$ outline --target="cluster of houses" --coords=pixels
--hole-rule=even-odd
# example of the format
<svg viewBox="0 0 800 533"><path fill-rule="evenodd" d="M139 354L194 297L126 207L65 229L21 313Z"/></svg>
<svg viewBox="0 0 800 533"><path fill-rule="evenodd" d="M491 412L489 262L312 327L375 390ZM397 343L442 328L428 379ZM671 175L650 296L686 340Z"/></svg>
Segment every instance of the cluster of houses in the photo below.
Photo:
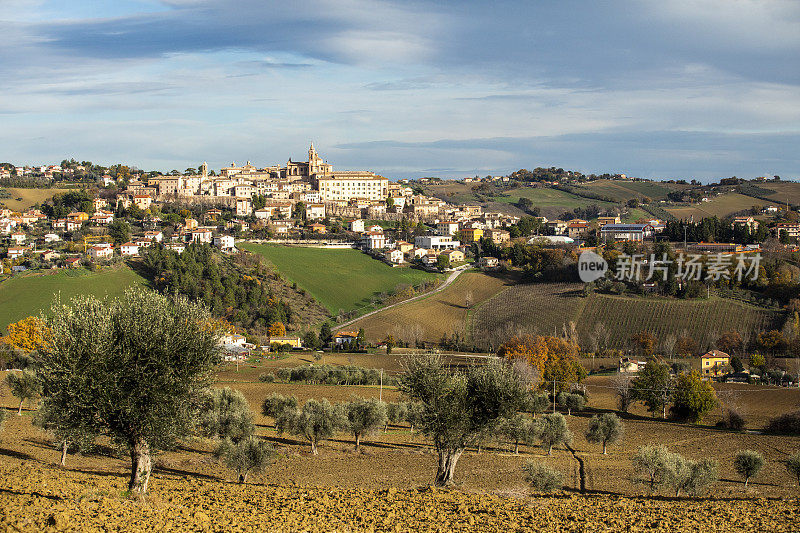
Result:
<svg viewBox="0 0 800 533"><path fill-rule="evenodd" d="M750 383L761 377L745 369L738 372L731 367L731 355L716 349L712 349L700 357L700 375L703 380L721 381L739 383ZM618 369L619 373L636 374L645 367L647 361L626 357L619 360ZM788 373L783 372L779 384L790 386L796 382Z"/></svg>

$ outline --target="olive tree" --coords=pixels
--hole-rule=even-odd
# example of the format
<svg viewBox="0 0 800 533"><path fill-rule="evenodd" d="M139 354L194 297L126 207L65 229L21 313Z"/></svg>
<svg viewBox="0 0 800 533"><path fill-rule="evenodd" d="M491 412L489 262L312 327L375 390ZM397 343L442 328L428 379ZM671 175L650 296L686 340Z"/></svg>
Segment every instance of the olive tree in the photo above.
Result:
<svg viewBox="0 0 800 533"><path fill-rule="evenodd" d="M750 479L754 477L759 473L765 462L763 455L753 450L744 450L737 452L734 458L734 468L736 472L744 478L745 487L747 487Z"/></svg>
<svg viewBox="0 0 800 533"><path fill-rule="evenodd" d="M61 452L60 465L65 467L67 455L70 449L80 452L86 452L92 450L98 434L97 429L88 421L73 420L75 421L62 420L61 415L70 413L62 411L56 411L47 405L42 407L34 418L32 423L53 436L53 443Z"/></svg>
<svg viewBox="0 0 800 533"><path fill-rule="evenodd" d="M800 453L795 453L787 460L785 464L787 471L797 479L799 486L800 484ZM2 424L1 420L0 424Z"/></svg>
<svg viewBox="0 0 800 533"><path fill-rule="evenodd" d="M534 420L538 414L546 413L550 405L550 400L546 394L532 391L529 391L523 410L532 413Z"/></svg>
<svg viewBox="0 0 800 533"><path fill-rule="evenodd" d="M405 420L406 420L408 409L405 402L394 402L386 404L386 408L387 418L384 427L384 432L388 431L388 424L397 424Z"/></svg>
<svg viewBox="0 0 800 533"><path fill-rule="evenodd" d="M537 424L529 420L522 413L516 413L510 417L501 419L499 425L499 432L511 442L514 446L514 454L518 456L520 443L533 444L538 435L539 427Z"/></svg>
<svg viewBox="0 0 800 533"><path fill-rule="evenodd" d="M522 407L527 390L525 384L508 365L496 360L482 366L471 366L465 371L451 370L438 355L427 354L408 358L403 361L404 371L398 385L402 393L420 403L420 412L416 421L423 433L431 439L438 456L438 463L435 484L441 486L452 483L456 465L467 446L474 444L486 427L496 423L501 418L510 416Z"/></svg>
<svg viewBox="0 0 800 533"><path fill-rule="evenodd" d="M46 322L52 338L40 352L39 375L43 386L44 408L57 413L64 427L87 424L99 433L105 434L128 452L131 462L129 491L146 493L152 466L151 454L156 450L172 447L176 440L192 434L195 428L196 410L204 391L210 383L211 371L220 360L217 327L205 309L181 297L169 298L144 288L127 289L120 298L100 300L90 296L77 297L68 304L55 303Z"/></svg>
<svg viewBox="0 0 800 533"><path fill-rule="evenodd" d="M560 413L551 413L541 417L537 422L538 428L538 435L542 442L542 446L548 448L548 455L552 455L552 450L554 446L561 444L567 445L571 443L572 439L572 435L568 428L565 417Z"/></svg>
<svg viewBox="0 0 800 533"><path fill-rule="evenodd" d="M326 399L319 401L312 399L307 400L302 409L286 409L279 417L278 424L287 428L290 433L304 438L309 441L313 455L317 455L319 442L330 438L347 425L347 421L343 408L335 407Z"/></svg>
<svg viewBox="0 0 800 533"><path fill-rule="evenodd" d="M636 454L632 459L634 470L644 477L644 483L648 484L651 492L668 483L669 479L669 462L671 458L670 453L664 445L647 445L639 447Z"/></svg>
<svg viewBox="0 0 800 533"><path fill-rule="evenodd" d="M289 430L289 425L299 405L298 399L293 395L286 397L277 393L273 393L265 399L262 405L262 414L275 419L276 427L280 435Z"/></svg>
<svg viewBox="0 0 800 533"><path fill-rule="evenodd" d="M614 413L605 413L591 417L589 422L586 437L587 441L593 443L602 443L603 451L603 455L607 454L607 444L614 444L620 440L624 432L624 427L622 421Z"/></svg>
<svg viewBox="0 0 800 533"><path fill-rule="evenodd" d="M355 449L359 451L362 436L374 433L382 426L387 423L387 413L386 404L376 399L371 399L357 398L345 404L344 409L347 420L347 426L354 435L355 439Z"/></svg>
<svg viewBox="0 0 800 533"><path fill-rule="evenodd" d="M40 396L41 392L41 385L36 373L28 369L9 373L6 379L12 395L19 399L18 415L22 414L23 403L36 398Z"/></svg>
<svg viewBox="0 0 800 533"><path fill-rule="evenodd" d="M202 436L223 439L229 439L235 443L247 438L253 434L255 430L252 413L245 397L242 392L227 387L220 389L214 389L207 392L207 396L201 401L201 405L198 424Z"/></svg>
<svg viewBox="0 0 800 533"><path fill-rule="evenodd" d="M226 466L236 472L239 483L246 483L248 474L252 472L262 472L269 464L276 454L272 445L257 437L250 435L237 442L227 438L222 441L215 451L215 455L223 460Z"/></svg>

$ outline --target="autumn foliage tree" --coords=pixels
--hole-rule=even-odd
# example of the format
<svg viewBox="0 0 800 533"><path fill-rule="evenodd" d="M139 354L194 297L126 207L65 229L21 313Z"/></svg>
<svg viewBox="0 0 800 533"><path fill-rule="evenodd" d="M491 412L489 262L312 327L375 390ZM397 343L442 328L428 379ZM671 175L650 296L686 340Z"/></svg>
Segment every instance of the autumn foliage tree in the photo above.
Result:
<svg viewBox="0 0 800 533"><path fill-rule="evenodd" d="M274 322L269 325L268 332L269 337L277 337L286 335L286 330L285 325L281 322Z"/></svg>
<svg viewBox="0 0 800 533"><path fill-rule="evenodd" d="M682 335L677 341L674 349L677 354L682 357L692 357L698 351L697 342L691 337L687 335Z"/></svg>
<svg viewBox="0 0 800 533"><path fill-rule="evenodd" d="M25 352L31 352L37 350L42 347L45 341L46 333L46 328L44 322L39 318L30 316L15 323L9 324L7 328L8 334L0 338L0 342L18 350Z"/></svg>
<svg viewBox="0 0 800 533"><path fill-rule="evenodd" d="M743 347L743 340L740 334L736 331L726 331L716 341L716 346L722 351L731 354L739 353Z"/></svg>
<svg viewBox="0 0 800 533"><path fill-rule="evenodd" d="M654 350L658 343L658 337L647 331L642 331L630 337L630 340L639 355L643 357L651 356L654 352Z"/></svg>
<svg viewBox="0 0 800 533"><path fill-rule="evenodd" d="M540 386L550 388L555 380L556 392L568 390L571 384L581 382L586 376L586 371L577 360L578 346L558 337L525 335L514 337L499 347L498 356L510 361L518 359L524 360L536 370L541 378Z"/></svg>

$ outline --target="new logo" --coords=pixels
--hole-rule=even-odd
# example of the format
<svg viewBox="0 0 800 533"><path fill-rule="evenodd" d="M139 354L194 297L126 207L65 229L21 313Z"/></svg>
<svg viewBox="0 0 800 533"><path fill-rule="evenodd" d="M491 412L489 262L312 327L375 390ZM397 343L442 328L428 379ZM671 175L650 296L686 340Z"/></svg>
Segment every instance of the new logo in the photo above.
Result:
<svg viewBox="0 0 800 533"><path fill-rule="evenodd" d="M580 255L578 263L578 271L581 281L588 283L603 277L608 269L608 265L603 257L593 252L587 251Z"/></svg>

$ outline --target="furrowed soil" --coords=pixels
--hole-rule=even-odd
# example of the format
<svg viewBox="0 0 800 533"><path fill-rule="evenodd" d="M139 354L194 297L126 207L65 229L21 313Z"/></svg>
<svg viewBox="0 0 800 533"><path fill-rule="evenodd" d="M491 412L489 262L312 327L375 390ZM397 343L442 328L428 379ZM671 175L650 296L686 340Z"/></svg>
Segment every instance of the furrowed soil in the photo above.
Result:
<svg viewBox="0 0 800 533"><path fill-rule="evenodd" d="M586 410L566 417L574 438L570 450L558 446L550 457L539 446L522 446L515 456L512 444L501 439L467 450L459 461L452 490L430 489L437 462L429 440L403 423L367 437L356 453L352 436L342 433L321 445L319 455L311 455L308 443L294 436L277 434L273 420L260 415L262 401L271 393L295 394L300 400L326 397L335 403L356 395L394 401L401 398L395 387L359 387L257 382L257 375L284 366L306 365L311 355L296 354L284 359L221 369L218 384L242 390L256 415L257 435L274 444L279 457L263 474L251 476L247 485L234 484L235 475L213 459L211 440L189 439L176 449L157 454L148 497L136 500L125 497L129 460L103 440L93 454L70 454L65 468L58 466L59 452L51 446L48 436L30 423L35 412L27 407L16 417L17 403L4 383L0 388L0 404L10 414L0 435L0 531L92 530L248 531L258 529L277 531L676 531L793 531L800 516L797 481L786 472L784 460L800 450L800 438L756 433L771 416L796 409L800 402L800 390L742 385L719 386L718 390L744 410L748 432L730 432L713 427L722 414L718 408L697 426L654 419L637 404L625 418L625 438L603 455L599 446L584 439L590 415L615 408L610 376L592 376L586 380L590 400ZM658 443L691 459L714 458L720 463L720 482L703 498L675 498L665 492L651 495L632 469L631 458L641 444ZM552 495L535 494L526 484L521 467L530 459L543 462L564 473L564 489ZM732 467L732 457L741 449L755 449L766 457L765 467L746 490ZM322 363L394 367L400 357L369 354L324 355Z"/></svg>

